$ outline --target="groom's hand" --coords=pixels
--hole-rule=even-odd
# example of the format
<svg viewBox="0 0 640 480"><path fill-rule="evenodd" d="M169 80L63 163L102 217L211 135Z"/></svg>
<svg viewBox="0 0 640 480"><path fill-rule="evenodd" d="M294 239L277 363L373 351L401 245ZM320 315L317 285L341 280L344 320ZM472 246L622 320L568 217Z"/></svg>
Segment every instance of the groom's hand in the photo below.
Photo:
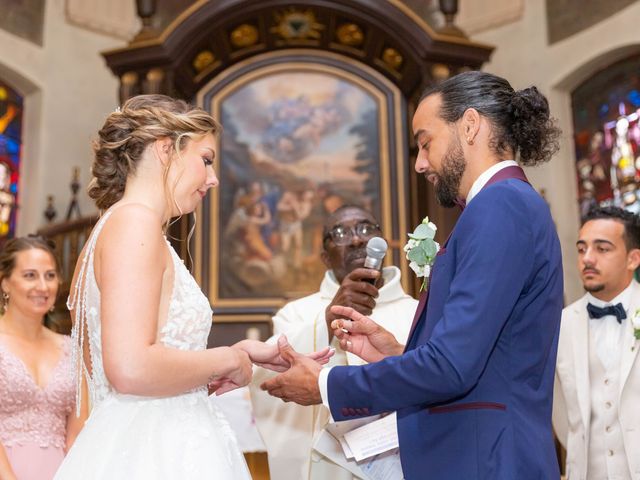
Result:
<svg viewBox="0 0 640 480"><path fill-rule="evenodd" d="M281 336L278 340L278 346L282 357L290 363L291 367L285 372L261 384L261 389L266 391L271 395L282 399L286 402L292 401L302 405L312 405L322 403L318 382L319 373L322 367L319 363L312 359L298 353L293 349L284 336Z"/></svg>
<svg viewBox="0 0 640 480"><path fill-rule="evenodd" d="M392 333L388 331L368 317L361 314L352 308L341 306L331 306L332 313L342 318L332 322L331 327L334 331L334 335L339 339L341 348L356 355L370 363L379 361L389 356L402 355L405 346L400 344Z"/></svg>
<svg viewBox="0 0 640 480"><path fill-rule="evenodd" d="M351 307L358 312L364 315L370 315L377 304L375 299L380 295L378 289L375 285L379 284L380 272L377 270L369 268L356 268L345 277L331 302L327 307L325 311L325 319L327 324L329 344L333 336L333 331L331 325L333 321L341 317L332 311L332 307L336 305Z"/></svg>

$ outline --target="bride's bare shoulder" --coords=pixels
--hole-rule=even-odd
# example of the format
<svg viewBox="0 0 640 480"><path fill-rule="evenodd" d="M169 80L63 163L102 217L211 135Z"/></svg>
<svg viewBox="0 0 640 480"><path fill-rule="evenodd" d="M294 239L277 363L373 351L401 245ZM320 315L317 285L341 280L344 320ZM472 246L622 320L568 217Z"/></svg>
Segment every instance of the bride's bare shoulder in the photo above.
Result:
<svg viewBox="0 0 640 480"><path fill-rule="evenodd" d="M135 203L118 206L111 211L110 216L106 221L101 236L124 236L137 239L146 237L156 239L162 239L162 223L161 218L157 212L144 205Z"/></svg>
<svg viewBox="0 0 640 480"><path fill-rule="evenodd" d="M112 210L103 227L96 244L96 251L100 257L107 251L115 251L118 255L126 257L133 255L160 255L162 251L166 249L162 227L162 222L159 214L146 206L139 204L127 204L119 206Z"/></svg>

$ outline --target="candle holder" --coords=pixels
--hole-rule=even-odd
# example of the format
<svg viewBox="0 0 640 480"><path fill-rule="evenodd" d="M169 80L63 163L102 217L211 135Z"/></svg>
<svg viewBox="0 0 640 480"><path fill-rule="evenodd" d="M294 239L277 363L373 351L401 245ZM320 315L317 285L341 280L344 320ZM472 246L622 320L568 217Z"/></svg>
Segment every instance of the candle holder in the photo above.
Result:
<svg viewBox="0 0 640 480"><path fill-rule="evenodd" d="M156 12L157 3L156 0L136 0L136 6L137 14L140 18L143 26L136 36L133 41L136 42L150 39L156 37L158 33L153 24L153 17Z"/></svg>
<svg viewBox="0 0 640 480"><path fill-rule="evenodd" d="M439 0L440 11L444 14L445 24L437 32L447 35L462 37L466 38L466 34L459 28L455 25L454 21L455 17L458 12L458 0Z"/></svg>
<svg viewBox="0 0 640 480"><path fill-rule="evenodd" d="M72 194L72 198L67 211L66 218L67 221L71 219L75 211L78 218L81 217L81 213L77 197L80 188L80 184L79 177L80 171L79 167L74 167L73 172L72 180L70 186Z"/></svg>
<svg viewBox="0 0 640 480"><path fill-rule="evenodd" d="M47 206L44 212L44 215L47 220L48 223L50 223L54 220L57 215L57 212L54 205L54 196L52 195L48 195L47 198Z"/></svg>

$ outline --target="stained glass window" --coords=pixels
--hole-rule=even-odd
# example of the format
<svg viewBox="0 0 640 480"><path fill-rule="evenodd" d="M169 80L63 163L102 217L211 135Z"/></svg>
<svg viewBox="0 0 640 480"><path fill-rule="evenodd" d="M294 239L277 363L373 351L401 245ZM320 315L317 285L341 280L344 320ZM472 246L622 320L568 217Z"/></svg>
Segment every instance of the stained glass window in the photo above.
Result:
<svg viewBox="0 0 640 480"><path fill-rule="evenodd" d="M634 56L604 69L591 77L573 91L572 100L577 177L581 215L584 216L592 205L613 205L625 208L636 213L640 211L640 56Z"/></svg>
<svg viewBox="0 0 640 480"><path fill-rule="evenodd" d="M0 241L5 238L13 236L15 232L15 209L17 201L20 166L22 130L23 99L14 89L0 80Z"/></svg>

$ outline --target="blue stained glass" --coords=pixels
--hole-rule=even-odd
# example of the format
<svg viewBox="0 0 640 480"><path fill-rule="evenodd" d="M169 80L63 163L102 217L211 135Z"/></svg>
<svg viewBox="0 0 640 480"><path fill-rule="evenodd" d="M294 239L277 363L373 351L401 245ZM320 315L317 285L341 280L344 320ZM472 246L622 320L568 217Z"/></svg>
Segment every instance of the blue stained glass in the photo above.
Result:
<svg viewBox="0 0 640 480"><path fill-rule="evenodd" d="M20 147L20 143L17 141L10 138L7 138L5 147L8 154L11 155L16 155L19 153Z"/></svg>
<svg viewBox="0 0 640 480"><path fill-rule="evenodd" d="M6 238L14 236L16 225L15 207L18 199L18 188L20 175L23 101L22 96L6 83L0 81L0 242Z"/></svg>
<svg viewBox="0 0 640 480"><path fill-rule="evenodd" d="M640 92L637 90L631 90L633 91L629 92L628 97L629 101L636 107L640 106Z"/></svg>
<svg viewBox="0 0 640 480"><path fill-rule="evenodd" d="M599 114L602 118L603 117L607 115L609 111L609 106L606 104L602 104L599 110Z"/></svg>

